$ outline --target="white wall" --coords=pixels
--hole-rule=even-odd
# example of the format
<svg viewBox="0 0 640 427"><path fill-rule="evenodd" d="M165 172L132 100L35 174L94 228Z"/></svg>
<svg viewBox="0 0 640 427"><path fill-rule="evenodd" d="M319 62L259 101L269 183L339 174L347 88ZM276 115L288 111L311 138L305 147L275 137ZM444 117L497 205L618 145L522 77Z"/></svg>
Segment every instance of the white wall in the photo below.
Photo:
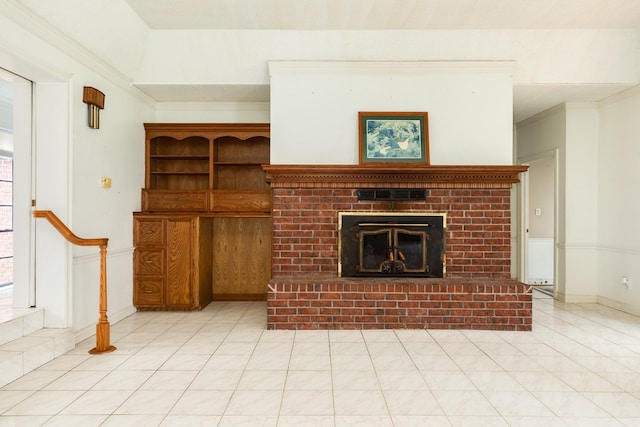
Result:
<svg viewBox="0 0 640 427"><path fill-rule="evenodd" d="M187 103L173 102L161 102L156 104L156 116L155 121L159 123L270 123L270 106L268 102L240 102L236 103L226 102L191 102Z"/></svg>
<svg viewBox="0 0 640 427"><path fill-rule="evenodd" d="M602 302L640 315L640 220L640 198L636 196L640 187L640 145L637 140L640 133L640 86L600 103L598 158L597 200L598 216L597 228L598 250L598 291ZM627 288L621 284L623 275L631 279L631 287Z"/></svg>
<svg viewBox="0 0 640 427"><path fill-rule="evenodd" d="M596 103L566 103L566 148L564 168L566 177L564 198L565 217L564 240L562 244L564 248L566 274L565 279L566 288L564 294L559 293L558 297L568 302L597 302L597 219L598 147L598 112Z"/></svg>
<svg viewBox="0 0 640 427"><path fill-rule="evenodd" d="M80 237L109 237L108 262L109 316L114 320L132 312L132 212L140 208L140 190L143 186L144 122L154 120L153 104L130 85L130 81L77 47L69 44L28 16L17 14L14 21L0 14L0 66L15 72L35 82L35 141L36 151L35 192L38 209L51 209ZM53 327L71 327L80 333L86 328L91 334L98 317L99 267L98 249L93 247L74 247L67 243L42 220L37 220L36 305L45 308L45 325ZM82 89L84 85L97 87L106 94L105 109L101 113L101 129L95 130L87 127L87 106L82 103ZM107 191L98 186L101 175L113 178L113 187Z"/></svg>
<svg viewBox="0 0 640 427"><path fill-rule="evenodd" d="M138 98L133 89L124 88L90 72L84 79L74 78L73 115L73 150L71 211L73 216L72 228L79 237L109 237L107 267L108 299L109 311L114 321L133 312L132 259L133 229L132 212L140 209L140 192L144 184L144 130L142 123L153 120L153 104L149 104ZM99 274L99 251L97 247L87 247L73 246L73 309L74 327L78 329L97 322ZM100 129L90 129L87 124L87 105L82 103L81 89L83 85L96 87L105 93L105 109L100 111ZM99 186L102 177L112 178L112 187L108 189ZM89 332L94 332L90 326Z"/></svg>
<svg viewBox="0 0 640 427"><path fill-rule="evenodd" d="M517 125L518 158L530 158L557 147L560 161L558 223L558 298L570 302L599 302L634 313L640 314L640 291L634 284L640 277L640 245L637 238L640 234L637 218L640 214L640 202L633 195L633 189L640 185L640 176L637 165L640 154L637 138L640 128L637 118L640 111L640 89L636 88L597 103L568 103ZM623 275L631 279L631 285L628 289L622 283Z"/></svg>
<svg viewBox="0 0 640 427"><path fill-rule="evenodd" d="M430 160L433 165L480 165L485 164L506 165L512 163L512 63L493 63L394 62L270 62L271 84L271 164L358 164L358 111L387 111L428 112Z"/></svg>

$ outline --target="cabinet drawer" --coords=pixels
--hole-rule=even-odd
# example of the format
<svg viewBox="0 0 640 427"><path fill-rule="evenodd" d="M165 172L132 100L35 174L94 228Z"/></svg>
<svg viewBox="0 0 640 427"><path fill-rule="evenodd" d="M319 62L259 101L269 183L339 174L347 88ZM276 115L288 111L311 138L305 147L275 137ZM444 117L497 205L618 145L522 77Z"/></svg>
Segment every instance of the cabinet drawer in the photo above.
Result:
<svg viewBox="0 0 640 427"><path fill-rule="evenodd" d="M164 228L162 218L158 219L135 219L134 241L136 245L157 245L159 246L164 244Z"/></svg>
<svg viewBox="0 0 640 427"><path fill-rule="evenodd" d="M178 211L203 212L207 210L208 204L207 191L163 191L143 190L142 195L142 206L144 211Z"/></svg>
<svg viewBox="0 0 640 427"><path fill-rule="evenodd" d="M217 190L213 192L211 200L211 210L215 212L271 212L271 195L270 191L233 191Z"/></svg>
<svg viewBox="0 0 640 427"><path fill-rule="evenodd" d="M138 278L135 282L134 303L135 306L163 305L164 303L163 291L164 285L162 278L146 278L142 279Z"/></svg>
<svg viewBox="0 0 640 427"><path fill-rule="evenodd" d="M136 248L134 259L135 275L162 275L164 271L164 249L140 249Z"/></svg>

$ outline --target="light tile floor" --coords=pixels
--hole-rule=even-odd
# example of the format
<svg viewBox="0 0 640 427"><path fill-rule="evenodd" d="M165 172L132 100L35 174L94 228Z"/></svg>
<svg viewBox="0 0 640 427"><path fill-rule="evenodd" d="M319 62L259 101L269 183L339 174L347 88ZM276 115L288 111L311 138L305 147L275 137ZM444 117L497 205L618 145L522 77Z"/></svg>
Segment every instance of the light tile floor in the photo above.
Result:
<svg viewBox="0 0 640 427"><path fill-rule="evenodd" d="M79 344L76 349L0 389L0 425L33 426L342 426L496 426L570 426L589 427L640 426L640 318L601 306L558 303L542 293L534 292L534 330L530 332L456 331L429 330L303 331L267 331L265 303L213 303L200 312L139 312L112 326L112 343L119 347L115 353L89 356L86 351L95 345L92 339Z"/></svg>

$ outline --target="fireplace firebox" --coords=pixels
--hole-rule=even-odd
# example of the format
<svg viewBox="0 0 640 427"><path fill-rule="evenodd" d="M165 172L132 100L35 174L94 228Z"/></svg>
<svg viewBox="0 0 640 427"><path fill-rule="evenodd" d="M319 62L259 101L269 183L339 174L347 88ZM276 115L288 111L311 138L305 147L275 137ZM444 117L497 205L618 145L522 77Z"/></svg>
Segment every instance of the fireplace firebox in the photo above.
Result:
<svg viewBox="0 0 640 427"><path fill-rule="evenodd" d="M446 214L367 212L339 212L339 259L339 275L343 277L363 276L370 277L376 276L385 277L432 277L443 278L446 272L445 240Z"/></svg>

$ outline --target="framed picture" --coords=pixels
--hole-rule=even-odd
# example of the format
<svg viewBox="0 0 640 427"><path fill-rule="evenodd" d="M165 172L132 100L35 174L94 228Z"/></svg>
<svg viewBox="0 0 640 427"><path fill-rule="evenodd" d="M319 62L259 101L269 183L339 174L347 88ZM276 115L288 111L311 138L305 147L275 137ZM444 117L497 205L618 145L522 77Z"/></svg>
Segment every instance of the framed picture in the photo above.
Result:
<svg viewBox="0 0 640 427"><path fill-rule="evenodd" d="M395 162L406 163L404 162L429 164L428 125L428 113L424 112L359 112L359 155L360 165Z"/></svg>

